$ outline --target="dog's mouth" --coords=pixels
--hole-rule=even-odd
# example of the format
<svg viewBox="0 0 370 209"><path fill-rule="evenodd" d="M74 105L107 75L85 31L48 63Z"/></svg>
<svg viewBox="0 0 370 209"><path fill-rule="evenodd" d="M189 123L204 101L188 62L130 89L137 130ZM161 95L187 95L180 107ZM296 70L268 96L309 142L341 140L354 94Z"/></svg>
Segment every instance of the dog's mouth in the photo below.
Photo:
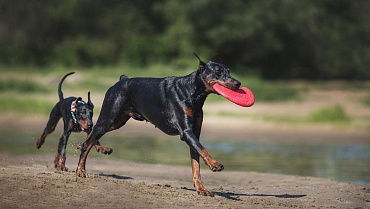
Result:
<svg viewBox="0 0 370 209"><path fill-rule="evenodd" d="M86 132L87 133L91 132L92 128L92 127L85 128L81 126L80 127L82 132Z"/></svg>
<svg viewBox="0 0 370 209"><path fill-rule="evenodd" d="M79 124L81 131L86 132L88 132L91 127L90 127L86 124L88 123L83 120L81 120L80 119Z"/></svg>
<svg viewBox="0 0 370 209"><path fill-rule="evenodd" d="M222 86L231 90L236 91L240 88L240 82L239 85L235 85L228 82L221 82L217 81L219 82L214 82L212 86L213 89L213 85L216 83Z"/></svg>

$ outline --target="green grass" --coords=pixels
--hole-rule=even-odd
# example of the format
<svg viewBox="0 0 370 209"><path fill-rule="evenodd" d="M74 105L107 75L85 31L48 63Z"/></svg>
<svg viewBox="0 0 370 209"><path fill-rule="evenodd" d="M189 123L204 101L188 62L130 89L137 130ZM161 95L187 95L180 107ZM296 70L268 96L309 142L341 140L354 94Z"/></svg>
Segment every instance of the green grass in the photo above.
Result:
<svg viewBox="0 0 370 209"><path fill-rule="evenodd" d="M38 84L32 81L20 80L10 79L8 80L0 80L0 92L10 92L8 91L15 92L22 92L26 93L41 92L47 92L50 90L44 86Z"/></svg>
<svg viewBox="0 0 370 209"><path fill-rule="evenodd" d="M333 105L335 106L331 106L318 109L314 111L308 115L307 120L309 122L320 123L324 122L329 123L346 123L350 122L350 118L345 112L342 106L338 105Z"/></svg>
<svg viewBox="0 0 370 209"><path fill-rule="evenodd" d="M22 92L46 92L47 88L32 81L27 81L32 78L41 78L53 76L54 80L58 80L65 74L72 71L76 72L76 74L71 76L80 76L79 80L63 86L63 89L77 89L85 91L98 92L104 92L111 86L119 80L120 75L124 74L130 77L155 77L178 76L183 76L192 72L198 67L195 63L193 68L179 68L173 65L155 64L145 67L141 67L125 65L119 66L98 66L90 68L66 68L57 66L51 67L46 67L37 71L32 68L18 67L3 67L1 74L7 74L11 75L11 81L2 81L5 87L1 88L1 82L0 85L0 91L8 91L12 89ZM295 100L299 100L299 93L303 90L283 82L271 81L266 81L256 76L243 76L232 74L234 77L242 82L242 86L246 86L247 88L251 89L255 96L257 102L271 102ZM210 101L222 101L222 97L215 97L210 99ZM17 79L19 74L27 75L20 79L22 80ZM3 71L4 69L8 68L8 71ZM55 88L57 88L57 83L55 83Z"/></svg>
<svg viewBox="0 0 370 209"><path fill-rule="evenodd" d="M252 76L248 76L244 77L237 78L242 82L242 86L249 88L254 94L256 102L275 102L286 101L299 100L299 94L302 90L302 89L294 87L291 85L281 82L264 80L258 77Z"/></svg>
<svg viewBox="0 0 370 209"><path fill-rule="evenodd" d="M4 113L8 113L27 114L29 115L34 114L49 114L53 107L55 105L48 101L37 100L31 99L19 99L10 97L8 98L0 98L0 114Z"/></svg>
<svg viewBox="0 0 370 209"><path fill-rule="evenodd" d="M250 89L253 93L255 97L255 103L264 102L276 102L297 101L301 100L300 99L299 93L304 90L303 89L295 87L291 85L280 82L273 81L267 81L254 76L247 77L243 77L235 76L235 78L241 81L242 85ZM210 95L207 101L216 102L222 101L226 101L224 97L218 96Z"/></svg>
<svg viewBox="0 0 370 209"><path fill-rule="evenodd" d="M216 113L216 115L221 117L244 118L248 118L260 120L268 122L272 122L290 124L304 124L323 123L337 125L343 124L347 124L351 122L351 118L347 115L342 106L338 105L321 108L313 111L306 116L291 116L281 115L283 116L277 115L253 115L241 114L229 112L221 111Z"/></svg>
<svg viewBox="0 0 370 209"><path fill-rule="evenodd" d="M364 97L361 101L361 103L365 106L370 107L370 95L368 95Z"/></svg>

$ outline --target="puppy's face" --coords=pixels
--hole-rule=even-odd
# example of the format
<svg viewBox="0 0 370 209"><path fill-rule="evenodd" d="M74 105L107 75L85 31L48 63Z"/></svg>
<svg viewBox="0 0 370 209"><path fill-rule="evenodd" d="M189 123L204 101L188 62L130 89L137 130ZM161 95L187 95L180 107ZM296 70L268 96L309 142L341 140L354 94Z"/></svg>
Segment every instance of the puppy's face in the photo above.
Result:
<svg viewBox="0 0 370 209"><path fill-rule="evenodd" d="M82 131L89 132L93 126L93 119L92 121L93 115L93 108L86 104L82 104L76 107L76 114L77 120L79 124L81 127Z"/></svg>
<svg viewBox="0 0 370 209"><path fill-rule="evenodd" d="M91 104L90 96L88 103L85 103L80 97L71 103L71 111L74 111L76 116L76 119L81 128L82 131L87 132L89 133L91 130L93 126L93 119L92 121L93 115L93 109L94 107L92 103Z"/></svg>

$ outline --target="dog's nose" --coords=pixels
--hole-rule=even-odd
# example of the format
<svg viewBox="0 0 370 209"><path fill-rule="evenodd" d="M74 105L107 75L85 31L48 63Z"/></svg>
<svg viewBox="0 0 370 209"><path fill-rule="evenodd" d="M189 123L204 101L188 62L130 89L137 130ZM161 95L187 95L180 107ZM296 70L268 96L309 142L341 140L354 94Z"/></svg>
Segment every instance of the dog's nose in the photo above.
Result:
<svg viewBox="0 0 370 209"><path fill-rule="evenodd" d="M234 84L236 88L237 86L238 90L241 85L241 83L239 81L235 80L234 83Z"/></svg>

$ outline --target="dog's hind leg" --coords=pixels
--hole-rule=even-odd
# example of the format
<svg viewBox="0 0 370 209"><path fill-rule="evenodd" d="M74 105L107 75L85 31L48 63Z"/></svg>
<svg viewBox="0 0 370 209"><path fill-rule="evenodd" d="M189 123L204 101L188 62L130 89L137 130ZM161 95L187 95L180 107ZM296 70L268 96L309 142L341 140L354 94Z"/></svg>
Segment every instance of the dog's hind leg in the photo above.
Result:
<svg viewBox="0 0 370 209"><path fill-rule="evenodd" d="M103 147L101 146L99 141L97 141L95 145L95 149L96 147L97 152L101 152L102 154L106 154L110 155L113 151L113 149L111 148Z"/></svg>
<svg viewBox="0 0 370 209"><path fill-rule="evenodd" d="M93 130L89 135L86 141L82 144L81 149L81 153L77 169L76 170L76 176L79 177L87 177L87 174L85 170L86 160L89 152L92 147L96 145L96 144L100 142L98 140L106 133L110 131L115 130L121 127L129 120L130 116L126 115L125 113L121 113L113 120L105 120L103 119L104 122L99 122L94 126Z"/></svg>
<svg viewBox="0 0 370 209"><path fill-rule="evenodd" d="M62 114L60 113L58 105L59 103L56 105L55 105L50 114L49 119L45 128L41 136L37 141L36 144L36 148L39 149L43 144L44 143L47 136L48 135L54 131L59 121L62 116Z"/></svg>
<svg viewBox="0 0 370 209"><path fill-rule="evenodd" d="M108 91L104 101L102 107L98 120L92 131L88 136L87 140L81 145L81 153L78 165L76 171L76 177L88 177L85 169L86 161L88 154L92 147L96 145L101 137L107 132L117 129L121 127L129 120L130 116L126 114L123 108L126 102L121 94L118 100L116 94L110 94L113 92Z"/></svg>

